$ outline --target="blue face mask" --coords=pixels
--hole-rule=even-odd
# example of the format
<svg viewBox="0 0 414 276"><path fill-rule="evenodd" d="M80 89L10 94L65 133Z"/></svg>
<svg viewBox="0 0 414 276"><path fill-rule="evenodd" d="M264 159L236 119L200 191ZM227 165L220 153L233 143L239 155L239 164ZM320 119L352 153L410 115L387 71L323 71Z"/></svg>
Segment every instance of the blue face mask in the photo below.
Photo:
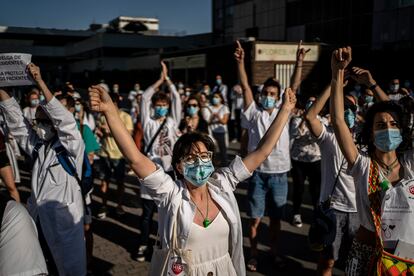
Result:
<svg viewBox="0 0 414 276"><path fill-rule="evenodd" d="M45 99L44 95L40 95L39 99L40 97L40 101L44 101Z"/></svg>
<svg viewBox="0 0 414 276"><path fill-rule="evenodd" d="M155 110L155 115L157 118L164 117L168 114L169 108L167 107L161 106L157 106L153 109Z"/></svg>
<svg viewBox="0 0 414 276"><path fill-rule="evenodd" d="M39 104L40 103L39 99L34 99L30 101L30 105L33 107L37 107Z"/></svg>
<svg viewBox="0 0 414 276"><path fill-rule="evenodd" d="M75 106L75 112L78 112L78 114L81 110L81 105L77 104Z"/></svg>
<svg viewBox="0 0 414 276"><path fill-rule="evenodd" d="M221 79L217 79L216 81L217 85L221 85L222 84L222 80Z"/></svg>
<svg viewBox="0 0 414 276"><path fill-rule="evenodd" d="M220 99L216 97L213 97L212 100L213 105L216 105L220 103Z"/></svg>
<svg viewBox="0 0 414 276"><path fill-rule="evenodd" d="M198 107L191 106L193 107L189 107L187 108L187 112L189 116L195 116L198 112L199 108L198 110Z"/></svg>
<svg viewBox="0 0 414 276"><path fill-rule="evenodd" d="M195 186L199 187L204 185L214 171L214 167L212 163L212 161L205 163L199 160L193 164L189 165L190 164L184 164L184 178L188 181Z"/></svg>
<svg viewBox="0 0 414 276"><path fill-rule="evenodd" d="M366 103L372 103L374 99L374 97L372 96L367 96L369 95L365 96L365 100L364 98L365 102Z"/></svg>
<svg viewBox="0 0 414 276"><path fill-rule="evenodd" d="M354 112L350 109L346 109L345 111L344 118L347 125L351 130L355 125L356 117Z"/></svg>
<svg viewBox="0 0 414 276"><path fill-rule="evenodd" d="M266 109L266 110L274 108L275 106L276 101L274 97L268 96L264 97L261 98L261 103L264 109Z"/></svg>
<svg viewBox="0 0 414 276"><path fill-rule="evenodd" d="M399 129L386 129L382 130L376 131L374 133L374 143L375 145L380 151L385 152L396 150L403 140Z"/></svg>

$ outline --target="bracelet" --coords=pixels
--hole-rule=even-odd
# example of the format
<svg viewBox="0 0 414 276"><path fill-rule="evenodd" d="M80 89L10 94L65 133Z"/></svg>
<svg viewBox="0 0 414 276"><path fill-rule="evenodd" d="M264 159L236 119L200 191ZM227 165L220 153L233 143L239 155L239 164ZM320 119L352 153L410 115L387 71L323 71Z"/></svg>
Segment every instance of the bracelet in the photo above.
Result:
<svg viewBox="0 0 414 276"><path fill-rule="evenodd" d="M370 90L373 90L378 86L377 83L374 84L369 87Z"/></svg>

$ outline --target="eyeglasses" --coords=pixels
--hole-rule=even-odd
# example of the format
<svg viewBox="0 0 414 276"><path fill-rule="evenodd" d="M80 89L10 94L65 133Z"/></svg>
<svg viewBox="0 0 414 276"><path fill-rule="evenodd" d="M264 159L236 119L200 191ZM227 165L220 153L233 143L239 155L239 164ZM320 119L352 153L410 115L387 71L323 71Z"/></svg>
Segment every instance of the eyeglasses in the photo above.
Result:
<svg viewBox="0 0 414 276"><path fill-rule="evenodd" d="M208 152L203 152L196 154L190 154L182 158L182 161L186 164L191 165L197 162L197 160L199 160L204 163L207 163L211 161L213 153L210 151L206 151Z"/></svg>

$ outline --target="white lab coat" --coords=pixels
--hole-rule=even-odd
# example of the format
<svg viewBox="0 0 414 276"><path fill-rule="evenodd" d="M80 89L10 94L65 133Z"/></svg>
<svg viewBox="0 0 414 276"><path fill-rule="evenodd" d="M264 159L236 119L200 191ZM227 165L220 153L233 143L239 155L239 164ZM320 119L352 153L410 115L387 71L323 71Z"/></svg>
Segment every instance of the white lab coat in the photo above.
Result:
<svg viewBox="0 0 414 276"><path fill-rule="evenodd" d="M38 157L33 166L31 184L32 188L31 195L28 201L28 210L35 221L39 222L56 264L60 275L86 275L86 256L83 229L83 208L82 195L76 179L68 174L58 162L54 148L63 145L68 152L77 169L78 175L81 175L84 150L84 143L73 115L54 97L50 102L43 105L53 123L59 138L53 145L44 145L39 148ZM0 103L0 107L4 113L10 131L20 146L29 156L33 156L33 150L39 139L28 123L15 99L11 98Z"/></svg>

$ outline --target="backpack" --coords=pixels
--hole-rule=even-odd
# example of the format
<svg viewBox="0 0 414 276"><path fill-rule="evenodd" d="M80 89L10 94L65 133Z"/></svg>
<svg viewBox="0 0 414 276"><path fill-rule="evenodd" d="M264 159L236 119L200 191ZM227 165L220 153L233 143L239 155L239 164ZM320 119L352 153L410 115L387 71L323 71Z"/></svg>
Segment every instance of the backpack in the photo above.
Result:
<svg viewBox="0 0 414 276"><path fill-rule="evenodd" d="M80 178L78 174L75 166L71 160L67 151L62 145L60 145L54 149L56 153L57 158L60 164L67 173L75 178L80 186L83 197L84 197L93 190L93 182L92 167L89 161L87 153L84 150L84 155L82 167L82 174ZM44 143L42 140L35 145L32 156L33 163L37 159L39 150ZM57 140L55 140L50 143L54 144Z"/></svg>

